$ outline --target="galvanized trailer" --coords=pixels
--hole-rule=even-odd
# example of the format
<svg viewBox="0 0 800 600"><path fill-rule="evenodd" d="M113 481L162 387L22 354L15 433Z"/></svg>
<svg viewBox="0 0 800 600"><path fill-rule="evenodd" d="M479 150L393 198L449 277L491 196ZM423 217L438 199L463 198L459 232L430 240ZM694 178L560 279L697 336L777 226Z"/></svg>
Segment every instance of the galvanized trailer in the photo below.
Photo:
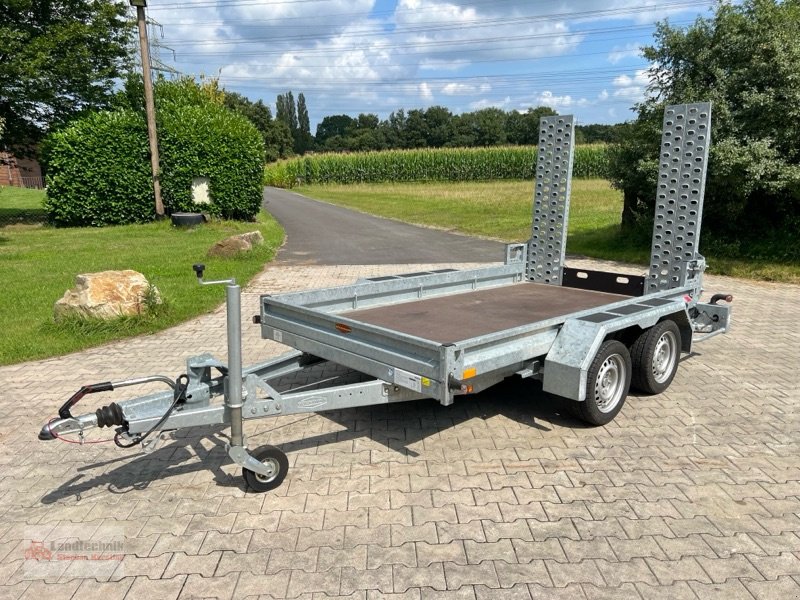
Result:
<svg viewBox="0 0 800 600"><path fill-rule="evenodd" d="M665 111L651 260L647 276L573 269L564 264L573 153L573 118L565 115L541 119L533 208L532 238L526 243L507 245L504 265L465 271L451 269L361 280L352 285L261 298L261 310L254 320L261 325L262 336L293 347L296 351L272 361L242 369L239 288L234 281L203 282L203 265L194 266L201 284L226 284L228 317L228 364L204 354L187 361L187 372L175 381L163 376L83 386L59 411L59 417L43 426L39 439L54 439L96 427L117 427L115 441L123 448L141 444L146 452L156 447L165 431L206 424L231 424L231 442L227 449L252 489L264 492L281 484L289 466L284 453L268 445L250 455L243 433L244 420L432 398L447 406L458 396L478 392L511 376L541 379L544 390L571 400L577 416L594 425L607 424L621 409L631 386L650 394L663 392L675 376L681 352L690 352L693 343L727 331L730 321L729 294L716 294L707 302L700 302L705 262L698 249L710 131L710 104L668 106ZM84 395L150 381L164 381L172 390L106 406L76 418L69 411Z"/></svg>

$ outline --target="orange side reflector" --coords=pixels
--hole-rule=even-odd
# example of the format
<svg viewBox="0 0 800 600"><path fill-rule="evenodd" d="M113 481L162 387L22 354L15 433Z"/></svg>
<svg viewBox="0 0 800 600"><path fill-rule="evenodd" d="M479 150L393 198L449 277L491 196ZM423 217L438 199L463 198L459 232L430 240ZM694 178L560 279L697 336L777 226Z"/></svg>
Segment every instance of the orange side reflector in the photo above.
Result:
<svg viewBox="0 0 800 600"><path fill-rule="evenodd" d="M472 367L464 370L462 375L462 379L468 379L476 376L477 373L476 368Z"/></svg>
<svg viewBox="0 0 800 600"><path fill-rule="evenodd" d="M339 332L347 334L352 332L352 328L349 326L345 324L341 323L335 323L335 327Z"/></svg>

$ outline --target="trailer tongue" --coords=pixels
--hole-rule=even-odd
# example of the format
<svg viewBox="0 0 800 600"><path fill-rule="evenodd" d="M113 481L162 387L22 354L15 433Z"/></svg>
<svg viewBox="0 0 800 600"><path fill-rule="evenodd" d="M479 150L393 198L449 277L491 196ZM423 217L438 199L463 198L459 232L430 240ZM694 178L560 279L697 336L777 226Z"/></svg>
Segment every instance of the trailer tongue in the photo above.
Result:
<svg viewBox="0 0 800 600"><path fill-rule="evenodd" d="M434 398L444 405L452 404L457 396L481 391L511 376L541 379L544 390L571 400L576 415L592 425L608 424L621 410L631 386L651 395L665 391L676 374L681 352L690 352L693 343L728 331L730 320L730 294L716 294L707 302L700 302L705 262L698 249L710 135L710 104L668 106L665 111L650 267L646 277L569 268L564 264L574 143L572 116L554 116L541 119L533 207L532 235L528 243L507 245L504 265L467 271L445 270L366 279L349 286L262 297L260 314L253 319L261 325L262 337L291 346L295 351L265 363L241 368L240 288L234 280L203 281L204 266L194 266L200 284L226 286L228 363L201 354L188 360L186 372L175 380L161 376L84 386L61 407L58 417L44 425L38 437L46 441L77 435L80 442L92 428L115 428L114 442L125 448L141 445L146 453L158 447L167 431L211 424L231 425L229 453L252 489L265 492L281 484L288 470L288 459L280 449L268 445L250 454L242 428L246 420ZM73 417L71 410L86 395L154 381L165 383L169 390L98 408L95 412Z"/></svg>

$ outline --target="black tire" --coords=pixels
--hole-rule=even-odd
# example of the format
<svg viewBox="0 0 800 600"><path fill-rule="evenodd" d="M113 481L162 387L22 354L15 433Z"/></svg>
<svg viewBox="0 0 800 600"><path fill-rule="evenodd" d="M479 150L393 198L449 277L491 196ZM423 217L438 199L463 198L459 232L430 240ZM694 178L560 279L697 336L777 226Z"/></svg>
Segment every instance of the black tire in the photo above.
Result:
<svg viewBox="0 0 800 600"><path fill-rule="evenodd" d="M633 369L632 386L636 389L647 394L658 394L664 392L669 386L674 378L678 368L681 349L681 333L676 323L671 320L664 320L643 332L632 345L630 350Z"/></svg>
<svg viewBox="0 0 800 600"><path fill-rule="evenodd" d="M630 355L626 346L617 340L607 340L599 348L588 370L587 381L586 399L582 402L574 402L576 416L588 423L594 425L604 425L612 421L623 407L630 387L632 369Z"/></svg>
<svg viewBox="0 0 800 600"><path fill-rule="evenodd" d="M265 492L277 488L283 481L287 475L289 466L288 459L285 453L273 446L266 445L260 448L251 454L257 460L274 468L274 475L270 477L266 477L243 467L243 476L249 488L256 492Z"/></svg>

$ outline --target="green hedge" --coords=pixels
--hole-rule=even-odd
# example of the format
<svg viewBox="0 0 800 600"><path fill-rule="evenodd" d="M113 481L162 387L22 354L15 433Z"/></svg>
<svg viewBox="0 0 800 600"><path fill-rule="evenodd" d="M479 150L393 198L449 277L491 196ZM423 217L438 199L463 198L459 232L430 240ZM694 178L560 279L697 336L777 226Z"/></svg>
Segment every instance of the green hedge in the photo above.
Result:
<svg viewBox="0 0 800 600"><path fill-rule="evenodd" d="M98 226L152 221L155 216L146 125L140 113L131 109L92 114L51 135L46 144L45 156L47 167L47 198L45 205L50 220L58 225L77 226ZM222 218L253 220L261 207L264 148L262 136L247 119L213 103L202 105L183 105L172 103L164 106L159 114L159 145L160 149L162 198L167 211L203 211ZM198 206L193 203L191 189L193 177L208 177L212 203Z"/></svg>
<svg viewBox="0 0 800 600"><path fill-rule="evenodd" d="M143 118L137 112L114 112L95 113L74 122L68 127L50 135L44 147L44 156L47 166L47 197L44 204L50 220L58 225L83 225L100 226L112 224L144 222L154 218L154 199L150 177L150 167L146 125Z"/></svg>
<svg viewBox="0 0 800 600"><path fill-rule="evenodd" d="M518 180L533 179L537 148L530 146L508 146L485 148L456 148L396 150L377 152L331 153L299 157L267 165L264 175L265 185L288 188L298 183L333 183L340 184L396 182L496 180ZM576 147L573 176L584 178L603 178L607 176L606 145L586 145Z"/></svg>
<svg viewBox="0 0 800 600"><path fill-rule="evenodd" d="M161 184L165 204L172 211L201 211L225 218L249 220L254 218L261 206L263 191L261 182L264 153L263 137L248 119L220 106L209 105L205 106L172 106L167 110L162 111L159 143L162 168ZM208 177L212 204L196 206L192 199L191 185L194 177Z"/></svg>

